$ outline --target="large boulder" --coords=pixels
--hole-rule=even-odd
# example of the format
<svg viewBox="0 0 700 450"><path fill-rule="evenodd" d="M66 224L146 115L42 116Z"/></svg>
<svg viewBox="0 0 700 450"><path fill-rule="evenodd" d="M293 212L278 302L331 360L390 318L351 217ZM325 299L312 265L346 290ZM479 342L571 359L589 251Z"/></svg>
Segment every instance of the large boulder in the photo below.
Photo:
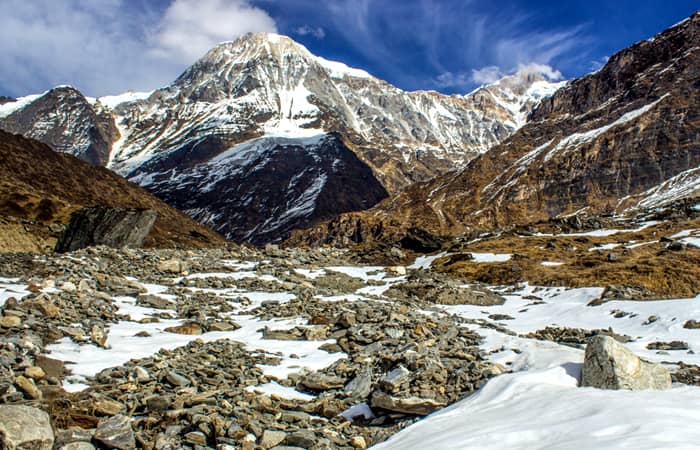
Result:
<svg viewBox="0 0 700 450"><path fill-rule="evenodd" d="M666 389L671 387L671 377L669 372L661 365L643 361L627 348L610 336L599 335L592 338L587 345L582 375L582 386L594 387L602 389L628 389L632 390L655 389Z"/></svg>
<svg viewBox="0 0 700 450"><path fill-rule="evenodd" d="M0 405L0 449L15 450L25 449L40 450L51 450L54 442L54 434L50 423L49 416L45 411L35 408L27 406L13 405Z"/></svg>
<svg viewBox="0 0 700 450"><path fill-rule="evenodd" d="M90 246L103 245L115 248L132 247L141 247L145 239L150 232L157 218L157 213L151 210L123 209L100 206L79 210L72 215L70 223L57 243L55 251L60 253L74 251Z"/></svg>

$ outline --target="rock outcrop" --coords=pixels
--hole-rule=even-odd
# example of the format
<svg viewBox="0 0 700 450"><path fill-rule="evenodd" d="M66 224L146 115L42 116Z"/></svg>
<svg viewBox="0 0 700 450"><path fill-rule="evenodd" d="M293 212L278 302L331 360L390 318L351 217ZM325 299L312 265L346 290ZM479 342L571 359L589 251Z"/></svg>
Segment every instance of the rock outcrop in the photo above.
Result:
<svg viewBox="0 0 700 450"><path fill-rule="evenodd" d="M81 210L74 213L68 226L57 243L55 251L62 253L73 251L96 245L104 245L115 248L130 247L142 247L157 218L157 212L150 210L130 210L98 206Z"/></svg>
<svg viewBox="0 0 700 450"><path fill-rule="evenodd" d="M581 385L585 387L593 387L603 389L626 389L633 390L656 389L666 389L671 387L671 377L669 372L661 365L643 361L623 345L610 336L599 335L591 338L586 348Z"/></svg>

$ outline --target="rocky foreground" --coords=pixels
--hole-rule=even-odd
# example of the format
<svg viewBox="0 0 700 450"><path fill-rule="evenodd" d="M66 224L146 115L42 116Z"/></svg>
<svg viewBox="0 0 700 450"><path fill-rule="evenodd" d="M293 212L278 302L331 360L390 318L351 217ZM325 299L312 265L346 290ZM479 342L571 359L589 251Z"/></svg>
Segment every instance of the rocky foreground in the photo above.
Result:
<svg viewBox="0 0 700 450"><path fill-rule="evenodd" d="M581 348L595 336L608 335L631 345L643 345L658 358L690 363L674 367L673 381L691 384L698 383L697 361L687 342L647 341L627 334L639 314L619 309L611 316L600 306L584 306L603 289L532 288L526 285L490 288L467 284L429 269L430 257L410 266L374 267L356 265L348 251L281 249L270 245L264 250L241 248L189 251L91 248L59 256L0 255L0 355L0 442L8 448L20 448L18 442L32 442L33 448L59 449L302 448L310 449L363 448L383 441L424 416L468 397L496 375L523 368L517 359L542 340L561 354ZM566 322L564 309L557 309L555 322L547 322L548 310L565 306L569 297L584 305L571 316L581 320L594 313L606 318L585 329L550 324ZM654 365L651 374L663 373L663 381L644 381L640 385L671 385L668 373ZM530 317L541 317L529 334L520 324ZM638 326L663 325L669 318L659 315ZM605 320L621 321L619 333L604 327ZM594 378L611 378L605 367L599 365ZM628 386L639 382L602 382ZM689 326L683 332L700 334Z"/></svg>
<svg viewBox="0 0 700 450"><path fill-rule="evenodd" d="M406 268L398 267L389 272L349 267L345 253L338 251L282 251L270 246L265 253L247 249L190 252L90 249L60 257L8 256L1 259L0 274L20 277L22 281L5 279L0 326L0 403L8 405L29 405L47 411L55 431L55 448L210 448L273 448L279 445L306 448L362 448L380 441L423 416L469 395L502 369L485 360L478 335L463 326L463 319L435 312L431 300L418 300L397 289L390 302L380 294L405 278ZM86 377L85 365L95 364L100 356L70 364L70 350L107 354L106 368ZM451 288L452 293L431 297L457 302L482 302L485 294ZM318 271L320 267L338 266L338 271ZM333 301L351 294L355 301ZM129 351L148 356L131 359ZM500 298L489 293L489 302Z"/></svg>

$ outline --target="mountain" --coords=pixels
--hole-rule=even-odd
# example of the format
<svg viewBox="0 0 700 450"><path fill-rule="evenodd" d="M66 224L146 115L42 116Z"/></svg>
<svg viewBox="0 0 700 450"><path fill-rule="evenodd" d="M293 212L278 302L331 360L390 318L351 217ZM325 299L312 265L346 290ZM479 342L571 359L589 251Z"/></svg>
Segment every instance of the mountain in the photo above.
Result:
<svg viewBox="0 0 700 450"><path fill-rule="evenodd" d="M542 100L529 117L528 123L504 141L470 162L463 169L411 186L367 212L344 216L311 230L303 239L309 242L332 242L340 244L373 240L400 240L409 226L444 235L457 235L476 230L494 229L570 216L592 216L604 214L629 215L665 205L680 199L700 195L700 84L700 12L649 40L640 42L614 55L599 71L569 82L552 96Z"/></svg>
<svg viewBox="0 0 700 450"><path fill-rule="evenodd" d="M150 209L158 212L158 218L146 242L150 247L189 248L206 247L225 244L225 239L164 203L133 183L104 168L95 167L70 155L56 152L45 144L0 130L0 252L39 251L52 246L63 225L68 223L73 212L82 208L97 205L125 208Z"/></svg>
<svg viewBox="0 0 700 450"><path fill-rule="evenodd" d="M405 92L360 70L317 57L289 38L272 34L250 34L215 47L168 86L150 93L91 99L56 101L57 91L79 92L63 88L0 105L0 127L37 138L57 149L107 167L136 182L178 208L235 240L260 243L283 239L291 229L307 226L349 211L364 210L410 183L426 180L465 164L521 127L535 104L562 86L530 67L465 96L448 96L429 91ZM254 149L254 159L237 157ZM104 140L112 145L106 154ZM100 120L108 114L112 122Z"/></svg>

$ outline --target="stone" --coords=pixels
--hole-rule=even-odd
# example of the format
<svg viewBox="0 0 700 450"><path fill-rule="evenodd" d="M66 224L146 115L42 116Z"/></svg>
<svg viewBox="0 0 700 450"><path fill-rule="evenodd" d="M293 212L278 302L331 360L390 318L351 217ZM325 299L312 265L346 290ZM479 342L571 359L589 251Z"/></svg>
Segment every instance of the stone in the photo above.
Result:
<svg viewBox="0 0 700 450"><path fill-rule="evenodd" d="M40 368L44 371L46 376L59 379L63 377L65 372L65 366L63 361L51 358L44 355L38 355L35 359L35 365Z"/></svg>
<svg viewBox="0 0 700 450"><path fill-rule="evenodd" d="M345 386L344 392L347 397L355 399L365 399L370 395L372 386L372 374L371 369L364 369L351 381Z"/></svg>
<svg viewBox="0 0 700 450"><path fill-rule="evenodd" d="M352 438L351 443L350 443L352 447L359 449L364 449L368 446L363 436L356 436Z"/></svg>
<svg viewBox="0 0 700 450"><path fill-rule="evenodd" d="M39 380L45 377L46 375L44 371L41 367L33 366L25 369L25 375L30 378L35 380Z"/></svg>
<svg viewBox="0 0 700 450"><path fill-rule="evenodd" d="M33 407L16 405L0 405L0 448L10 450L20 449L43 450L52 450L54 442L54 435L48 414L44 411Z"/></svg>
<svg viewBox="0 0 700 450"><path fill-rule="evenodd" d="M238 324L230 322L215 322L210 325L209 328L210 331L214 331L223 332L236 330L240 328L242 328Z"/></svg>
<svg viewBox="0 0 700 450"><path fill-rule="evenodd" d="M265 430L262 435L259 445L265 449L269 449L283 443L287 436L285 432L281 431L269 430Z"/></svg>
<svg viewBox="0 0 700 450"><path fill-rule="evenodd" d="M175 386L180 387L188 386L191 383L189 379L178 373L174 371L170 371L166 374L166 378L168 382Z"/></svg>
<svg viewBox="0 0 700 450"><path fill-rule="evenodd" d="M75 292L76 292L77 288L75 284L73 282L67 281L63 283L62 283L60 287L63 290L70 293Z"/></svg>
<svg viewBox="0 0 700 450"><path fill-rule="evenodd" d="M433 399L414 397L410 397L402 398L391 396L381 391L375 391L372 397L371 404L372 408L378 408L401 413L415 415L427 415L446 405Z"/></svg>
<svg viewBox="0 0 700 450"><path fill-rule="evenodd" d="M310 430L301 430L293 433L287 436L285 444L290 446L294 446L303 448L308 449L314 446L317 442L317 438L314 432Z"/></svg>
<svg viewBox="0 0 700 450"><path fill-rule="evenodd" d="M203 333L203 331L200 325L194 322L187 322L181 325L170 327L165 328L164 331L171 333L177 334L188 335L199 335Z"/></svg>
<svg viewBox="0 0 700 450"><path fill-rule="evenodd" d="M60 447L59 450L95 450L95 446L88 442L73 442Z"/></svg>
<svg viewBox="0 0 700 450"><path fill-rule="evenodd" d="M124 406L120 403L116 401L107 399L103 399L95 402L93 406L96 414L103 416L114 416L118 414L124 410Z"/></svg>
<svg viewBox="0 0 700 450"><path fill-rule="evenodd" d="M391 390L397 389L402 384L410 378L410 371L402 366L400 366L390 372L382 378L380 382L385 388L389 388Z"/></svg>
<svg viewBox="0 0 700 450"><path fill-rule="evenodd" d="M97 426L94 436L94 440L109 448L121 450L131 450L136 448L135 437L131 425L130 418L124 415L117 415L113 417L100 419Z"/></svg>
<svg viewBox="0 0 700 450"><path fill-rule="evenodd" d="M185 434L184 438L187 443L195 445L200 445L205 446L207 442L207 439L205 434L199 431L196 431Z"/></svg>
<svg viewBox="0 0 700 450"><path fill-rule="evenodd" d="M683 328L690 329L700 329L700 321L692 320L688 320L684 323Z"/></svg>
<svg viewBox="0 0 700 450"><path fill-rule="evenodd" d="M4 316L0 318L0 327L7 328L11 328L18 327L22 324L22 320L19 317L15 316Z"/></svg>
<svg viewBox="0 0 700 450"><path fill-rule="evenodd" d="M163 261L158 264L158 270L162 272L177 274L184 273L187 269L187 263L184 261L176 259L168 259L170 260Z"/></svg>
<svg viewBox="0 0 700 450"><path fill-rule="evenodd" d="M399 276L405 276L407 273L406 267L402 266L395 266L387 268L387 272L392 275Z"/></svg>
<svg viewBox="0 0 700 450"><path fill-rule="evenodd" d="M666 389L671 387L671 377L669 372L660 365L644 361L623 345L611 337L602 335L598 335L591 338L586 348L582 376L582 386L604 389L628 389L632 390L655 389Z"/></svg>
<svg viewBox="0 0 700 450"><path fill-rule="evenodd" d="M25 394L28 399L38 400L42 398L42 394L40 390L36 386L33 380L27 378L23 376L17 376L14 381L15 385Z"/></svg>
<svg viewBox="0 0 700 450"><path fill-rule="evenodd" d="M141 306L159 309L173 309L174 305L171 301L165 298L156 295L148 294L142 294L137 297L137 303Z"/></svg>
<svg viewBox="0 0 700 450"><path fill-rule="evenodd" d="M305 387L314 390L325 390L341 388L345 385L345 380L339 377L326 375L318 372L314 372L303 377L300 383Z"/></svg>

